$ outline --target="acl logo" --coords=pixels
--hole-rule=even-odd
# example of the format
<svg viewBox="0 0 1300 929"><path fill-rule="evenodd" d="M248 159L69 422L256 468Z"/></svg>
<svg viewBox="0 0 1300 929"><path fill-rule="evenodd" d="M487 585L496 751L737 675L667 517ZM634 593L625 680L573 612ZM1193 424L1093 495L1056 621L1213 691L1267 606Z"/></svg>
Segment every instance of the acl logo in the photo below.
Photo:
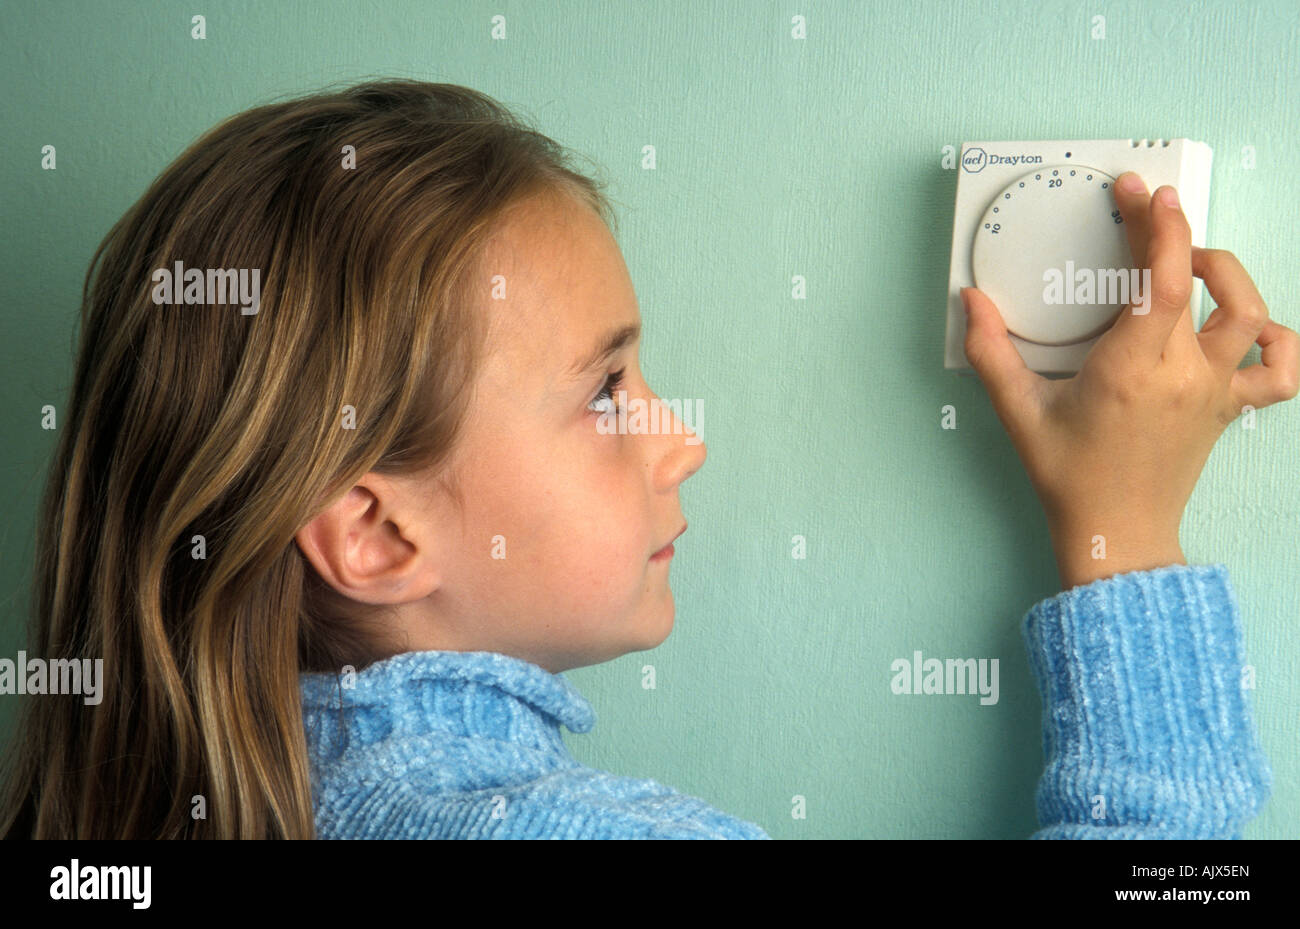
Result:
<svg viewBox="0 0 1300 929"><path fill-rule="evenodd" d="M988 162L987 156L984 150L979 148L973 148L967 150L962 157L962 168L967 171L973 173L977 173L982 170Z"/></svg>

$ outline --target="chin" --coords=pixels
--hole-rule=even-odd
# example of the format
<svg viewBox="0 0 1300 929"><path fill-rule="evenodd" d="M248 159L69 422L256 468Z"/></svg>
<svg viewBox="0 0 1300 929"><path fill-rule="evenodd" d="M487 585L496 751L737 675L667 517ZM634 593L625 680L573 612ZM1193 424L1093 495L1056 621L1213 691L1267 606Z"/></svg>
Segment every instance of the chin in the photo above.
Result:
<svg viewBox="0 0 1300 929"><path fill-rule="evenodd" d="M651 634L652 640L645 648L653 648L663 643L668 637L673 629L675 616L675 604L670 590L666 597L666 603L659 619L652 628Z"/></svg>
<svg viewBox="0 0 1300 929"><path fill-rule="evenodd" d="M635 638L629 638L624 653L639 652L650 650L659 646L667 639L673 628L675 607L670 596L652 615L642 618L636 628Z"/></svg>

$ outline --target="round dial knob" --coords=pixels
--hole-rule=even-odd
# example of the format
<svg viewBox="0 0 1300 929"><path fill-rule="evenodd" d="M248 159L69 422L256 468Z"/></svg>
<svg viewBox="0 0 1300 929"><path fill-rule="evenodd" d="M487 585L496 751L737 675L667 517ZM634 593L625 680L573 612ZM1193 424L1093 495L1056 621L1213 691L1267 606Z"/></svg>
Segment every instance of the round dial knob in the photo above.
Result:
<svg viewBox="0 0 1300 929"><path fill-rule="evenodd" d="M1105 332L1125 304L1111 301L1118 295L1116 272L1124 273L1126 282L1133 264L1124 225L1113 198L1114 177L1093 168L1074 164L1041 167L1016 179L999 192L979 222L972 249L972 267L975 286L988 295L998 307L1009 331L1022 339L1045 345L1065 345L1084 341ZM1094 286L1086 287L1086 276L1091 275Z"/></svg>

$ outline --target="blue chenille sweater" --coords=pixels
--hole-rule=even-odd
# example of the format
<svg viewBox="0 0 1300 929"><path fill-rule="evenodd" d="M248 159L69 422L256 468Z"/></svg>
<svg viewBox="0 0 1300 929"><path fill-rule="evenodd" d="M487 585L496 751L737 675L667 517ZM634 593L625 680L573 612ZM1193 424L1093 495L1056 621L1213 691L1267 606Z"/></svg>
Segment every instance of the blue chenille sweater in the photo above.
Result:
<svg viewBox="0 0 1300 929"><path fill-rule="evenodd" d="M617 776L584 766L572 757L561 738L561 724L578 734L591 730L595 717L591 707L565 677L518 658L487 652L424 651L400 654L362 669L347 688L334 674L303 674L302 690L317 836L330 838L769 838L763 829L652 780ZM1037 789L1038 838L1235 838L1271 793L1271 772L1256 740L1248 693L1243 686L1242 629L1225 566L1172 566L1100 580L1041 601L1026 613L1021 629L1042 700L1045 768Z"/></svg>

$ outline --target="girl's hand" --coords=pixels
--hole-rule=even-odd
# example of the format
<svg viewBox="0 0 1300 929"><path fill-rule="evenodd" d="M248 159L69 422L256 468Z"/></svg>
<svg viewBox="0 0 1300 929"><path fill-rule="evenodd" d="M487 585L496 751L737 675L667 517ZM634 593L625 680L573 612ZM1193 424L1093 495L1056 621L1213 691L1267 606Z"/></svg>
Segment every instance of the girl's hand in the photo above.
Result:
<svg viewBox="0 0 1300 929"><path fill-rule="evenodd" d="M1076 377L1053 381L1028 370L1009 336L996 305L976 287L962 290L969 317L964 351L983 383L1045 509L1064 590L1119 573L1185 562L1177 534L1187 500L1219 435L1248 405L1257 409L1295 397L1300 379L1300 339L1294 331L1268 319L1268 309L1242 265L1227 251L1192 247L1188 224L1171 187L1161 187L1152 198L1137 175L1129 172L1116 179L1115 198L1126 225L1134 261L1152 271L1148 313L1136 314L1126 308L1093 347ZM1193 275L1203 279L1217 306L1199 333L1194 330L1189 307ZM1238 370L1237 365L1256 341L1262 348L1261 364ZM1104 538L1104 558L1096 558L1099 536Z"/></svg>

